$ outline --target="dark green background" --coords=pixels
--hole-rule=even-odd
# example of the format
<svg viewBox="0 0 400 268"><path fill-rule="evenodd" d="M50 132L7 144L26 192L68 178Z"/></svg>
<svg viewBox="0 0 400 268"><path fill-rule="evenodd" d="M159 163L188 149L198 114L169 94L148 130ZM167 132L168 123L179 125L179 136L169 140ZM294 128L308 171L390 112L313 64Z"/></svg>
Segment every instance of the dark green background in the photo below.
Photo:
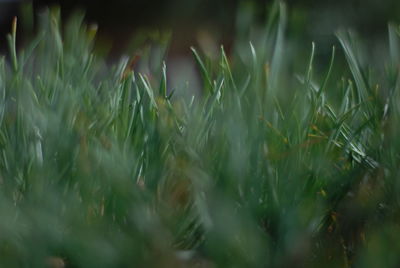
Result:
<svg viewBox="0 0 400 268"><path fill-rule="evenodd" d="M99 24L100 33L117 42L133 34L136 30L144 27L159 28L173 28L180 35L191 39L191 33L196 31L196 28L207 26L215 31L222 33L222 42L229 42L234 39L236 18L241 6L246 5L253 5L258 21L262 23L268 13L267 8L273 1L208 0L93 0L34 0L33 2L36 12L47 6L61 5L64 18L78 8L86 11L88 22L95 22ZM288 0L289 14L289 30L294 38L302 38L306 43L311 40L324 44L332 43L334 31L340 28L353 28L363 35L371 39L380 38L386 34L386 26L388 21L399 21L400 15L400 0L326 0L322 1L312 0ZM0 29L2 37L8 31L12 16L18 15L19 5L24 0L0 1Z"/></svg>

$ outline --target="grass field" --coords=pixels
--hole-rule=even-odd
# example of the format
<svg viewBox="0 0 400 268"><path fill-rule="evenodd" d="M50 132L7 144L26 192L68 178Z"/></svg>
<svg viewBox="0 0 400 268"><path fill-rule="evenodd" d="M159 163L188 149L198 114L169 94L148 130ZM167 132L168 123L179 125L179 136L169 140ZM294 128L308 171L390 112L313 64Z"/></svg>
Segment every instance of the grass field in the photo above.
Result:
<svg viewBox="0 0 400 268"><path fill-rule="evenodd" d="M399 190L400 133L399 84L400 43L399 26L389 25L387 50L374 57L377 52L363 48L353 32L339 31L337 37L341 46L332 49L331 60L326 65L314 64L318 44L310 44L309 62L295 62L296 45L285 42L286 9L283 4L276 4L271 10L268 22L256 31L240 30L232 54L227 56L222 46L217 57L207 57L207 51L191 48L201 80L201 93L191 90L190 81L181 88L169 88L168 67L160 56L146 73L137 72L127 58L112 67L93 51L95 30L83 24L83 15L78 14L62 24L55 9L40 17L38 31L30 44L16 51L16 20L9 36L10 51L0 62L0 267L187 267L398 267L400 263ZM151 58L143 55L140 61L145 63ZM295 70L289 66L304 66Z"/></svg>

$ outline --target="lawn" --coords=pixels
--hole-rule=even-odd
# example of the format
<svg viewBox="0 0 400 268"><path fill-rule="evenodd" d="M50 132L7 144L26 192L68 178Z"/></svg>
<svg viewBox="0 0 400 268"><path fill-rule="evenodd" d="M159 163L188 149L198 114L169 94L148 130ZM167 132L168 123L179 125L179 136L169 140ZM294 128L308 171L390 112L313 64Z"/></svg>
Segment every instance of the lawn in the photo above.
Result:
<svg viewBox="0 0 400 268"><path fill-rule="evenodd" d="M0 61L0 267L177 267L396 267L400 266L399 183L400 140L398 136L400 123L399 95L400 27L389 23L386 51L365 47L354 32L343 30L336 33L340 46L332 47L331 58L324 64L318 64L318 44L311 43L307 61L297 62L303 55L296 56L296 47L305 45L288 42L286 27L288 18L285 4L276 3L272 8L267 22L253 31L241 27L231 53L226 53L222 45L214 57L197 47L191 47L201 89L195 91L192 80L177 88L171 87L168 63L164 62L166 55L160 52L157 59L145 50L138 61L125 57L111 65L103 55L96 53L95 28L84 24L84 14L77 13L67 21L60 21L58 9L52 9L38 17L38 28L30 42L17 50L19 24L15 19L9 37L9 51ZM143 72L138 66L149 66Z"/></svg>

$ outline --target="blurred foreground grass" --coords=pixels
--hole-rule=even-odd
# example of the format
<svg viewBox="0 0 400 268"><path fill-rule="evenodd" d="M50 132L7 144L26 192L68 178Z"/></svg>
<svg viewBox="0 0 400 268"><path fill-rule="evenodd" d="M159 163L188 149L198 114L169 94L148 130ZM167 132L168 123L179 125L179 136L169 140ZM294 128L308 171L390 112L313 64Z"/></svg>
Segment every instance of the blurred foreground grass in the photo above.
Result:
<svg viewBox="0 0 400 268"><path fill-rule="evenodd" d="M134 71L127 59L109 68L101 58L93 54L94 30L83 25L83 16L78 14L61 27L57 12L50 12L40 17L40 29L32 43L16 53L16 21L9 37L10 49L9 57L0 59L0 267L42 267L46 264L52 267L209 267L397 267L400 261L398 241L400 237L399 160L400 155L399 124L399 28L390 24L388 57L372 62L350 31L337 33L343 49L333 49L331 64L316 73L313 69L314 45L304 69L294 72L290 69L285 36L286 13L284 4L274 6L264 28L253 32L244 27L239 32L233 55L227 57L222 47L217 57L209 57L192 47L202 81L202 92L190 91L190 81L184 94L179 94L169 87L167 67L161 60L146 74ZM335 56L343 51L348 65L335 65ZM328 79L338 73L350 73L348 78Z"/></svg>

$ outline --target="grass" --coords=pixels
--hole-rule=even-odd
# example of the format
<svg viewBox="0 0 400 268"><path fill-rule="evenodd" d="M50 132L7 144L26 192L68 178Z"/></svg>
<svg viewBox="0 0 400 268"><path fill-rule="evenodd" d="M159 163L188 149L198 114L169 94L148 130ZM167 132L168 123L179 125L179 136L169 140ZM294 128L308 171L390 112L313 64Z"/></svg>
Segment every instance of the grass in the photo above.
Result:
<svg viewBox="0 0 400 268"><path fill-rule="evenodd" d="M319 45L313 43L309 61L302 70L291 71L285 38L286 9L284 4L275 4L261 35L239 31L233 54L228 56L222 46L217 59L208 57L195 48L191 48L202 82L202 92L191 95L169 87L168 68L161 57L150 73L139 72L123 59L112 68L93 52L94 30L83 23L83 15L77 13L62 28L57 10L41 15L36 37L20 51L16 50L16 20L9 36L10 52L0 63L0 267L59 267L61 261L68 267L322 267L396 267L400 264L397 242L400 237L398 172L400 152L399 131L399 27L390 24L388 57L382 56L379 63L370 61L352 32L343 31L336 33L342 47L333 48L331 62L316 74L314 60ZM348 65L337 64L335 58L345 55Z"/></svg>

